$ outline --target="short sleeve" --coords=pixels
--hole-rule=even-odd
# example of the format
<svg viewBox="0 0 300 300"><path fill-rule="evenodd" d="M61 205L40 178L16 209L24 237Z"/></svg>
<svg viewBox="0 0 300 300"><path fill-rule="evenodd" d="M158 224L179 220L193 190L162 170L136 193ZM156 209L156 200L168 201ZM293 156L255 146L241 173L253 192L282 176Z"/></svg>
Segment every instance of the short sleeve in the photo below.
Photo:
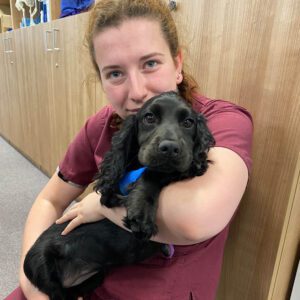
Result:
<svg viewBox="0 0 300 300"><path fill-rule="evenodd" d="M109 128L109 121L111 114L111 110L109 107L105 107L96 114L88 119L83 128L79 132L70 144L64 157L58 166L59 172L59 176L64 180L71 183L84 187L91 183L98 169L98 162L97 156L102 149L107 151L108 146L107 144L111 141L107 136L107 128ZM105 140L105 143L102 141Z"/></svg>
<svg viewBox="0 0 300 300"><path fill-rule="evenodd" d="M251 117L243 112L234 110L217 114L209 119L208 125L214 137L216 142L215 147L222 147L227 148L235 152L242 158L245 163L250 173L252 165L251 150L253 130L252 120Z"/></svg>
<svg viewBox="0 0 300 300"><path fill-rule="evenodd" d="M215 147L222 147L230 149L239 155L245 163L250 174L252 166L251 150L252 146L253 130L253 123L251 115L245 108L224 100L213 100L203 97L198 97L194 107L198 111L202 113L206 117L208 126L216 142Z"/></svg>

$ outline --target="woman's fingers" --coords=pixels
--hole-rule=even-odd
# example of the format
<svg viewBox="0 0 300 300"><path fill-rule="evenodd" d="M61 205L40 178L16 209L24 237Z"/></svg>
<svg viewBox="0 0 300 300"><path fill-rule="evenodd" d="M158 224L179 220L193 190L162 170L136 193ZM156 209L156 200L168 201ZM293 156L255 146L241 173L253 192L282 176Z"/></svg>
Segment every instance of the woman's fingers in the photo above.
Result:
<svg viewBox="0 0 300 300"><path fill-rule="evenodd" d="M77 217L78 215L78 210L76 210L77 206L75 204L74 207L70 208L68 212L66 212L63 216L56 220L56 224L61 224L65 222L73 219Z"/></svg>
<svg viewBox="0 0 300 300"><path fill-rule="evenodd" d="M68 234L70 232L77 227L82 224L82 217L80 216L78 216L72 220L63 231L61 234L64 235Z"/></svg>

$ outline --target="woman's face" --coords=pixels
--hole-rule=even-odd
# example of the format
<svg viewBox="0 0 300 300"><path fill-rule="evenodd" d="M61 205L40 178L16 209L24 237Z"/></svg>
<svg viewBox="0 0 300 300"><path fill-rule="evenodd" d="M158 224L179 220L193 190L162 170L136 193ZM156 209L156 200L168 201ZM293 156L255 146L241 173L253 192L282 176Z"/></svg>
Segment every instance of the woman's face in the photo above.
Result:
<svg viewBox="0 0 300 300"><path fill-rule="evenodd" d="M124 21L119 27L110 27L95 36L94 41L95 57L100 73L103 89L108 99L120 117L124 118L129 115L134 113L148 100L152 97L166 91L176 90L177 86L182 80L182 76L178 76L182 69L182 58L180 52L174 61L171 55L169 47L163 36L158 22L142 18L138 18Z"/></svg>

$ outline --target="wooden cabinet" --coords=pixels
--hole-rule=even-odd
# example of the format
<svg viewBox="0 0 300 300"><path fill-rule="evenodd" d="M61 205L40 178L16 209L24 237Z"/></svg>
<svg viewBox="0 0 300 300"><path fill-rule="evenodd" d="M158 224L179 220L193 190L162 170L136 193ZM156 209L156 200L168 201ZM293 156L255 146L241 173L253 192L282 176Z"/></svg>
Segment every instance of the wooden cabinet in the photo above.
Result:
<svg viewBox="0 0 300 300"><path fill-rule="evenodd" d="M49 175L53 173L64 153L68 144L84 123L88 116L95 112L95 98L96 88L95 83L89 83L88 76L92 69L88 58L87 51L82 44L88 14L84 14L17 30L1 35L1 61L5 67L0 84L6 88L2 90L3 97L1 103L1 117L2 115L0 133L38 166Z"/></svg>

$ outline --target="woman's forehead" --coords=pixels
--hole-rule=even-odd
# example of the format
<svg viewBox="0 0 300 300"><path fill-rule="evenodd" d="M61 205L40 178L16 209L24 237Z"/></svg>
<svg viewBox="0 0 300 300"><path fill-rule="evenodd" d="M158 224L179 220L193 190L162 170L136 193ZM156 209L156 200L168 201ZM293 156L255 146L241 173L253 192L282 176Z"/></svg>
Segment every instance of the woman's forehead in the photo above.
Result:
<svg viewBox="0 0 300 300"><path fill-rule="evenodd" d="M160 28L158 21L141 18L136 19L124 20L118 27L110 27L98 33L94 38L94 46L96 57L99 56L106 59L111 59L115 62L117 58L127 57L131 54L143 56L147 53L156 52L169 52L169 48L167 43L165 40Z"/></svg>

